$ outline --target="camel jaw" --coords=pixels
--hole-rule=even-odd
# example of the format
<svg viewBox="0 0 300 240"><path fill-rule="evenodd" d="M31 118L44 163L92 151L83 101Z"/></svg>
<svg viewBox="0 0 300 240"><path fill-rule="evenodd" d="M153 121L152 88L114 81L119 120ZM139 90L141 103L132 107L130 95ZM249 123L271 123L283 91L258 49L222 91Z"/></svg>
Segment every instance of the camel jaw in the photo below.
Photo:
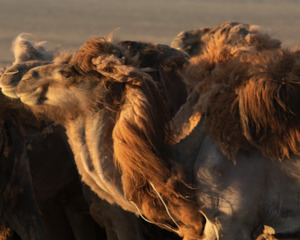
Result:
<svg viewBox="0 0 300 240"><path fill-rule="evenodd" d="M44 103L47 99L46 97L43 97L43 91L44 91L42 87L39 87L29 92L17 92L16 94L19 99L25 104L31 106L40 105Z"/></svg>
<svg viewBox="0 0 300 240"><path fill-rule="evenodd" d="M19 82L19 78L14 76L20 72L17 69L16 71L10 72L5 72L0 79L0 87L3 94L11 98L18 98L16 94L16 90L18 86Z"/></svg>
<svg viewBox="0 0 300 240"><path fill-rule="evenodd" d="M6 96L12 98L18 98L17 94L16 93L16 87L1 87L1 92Z"/></svg>

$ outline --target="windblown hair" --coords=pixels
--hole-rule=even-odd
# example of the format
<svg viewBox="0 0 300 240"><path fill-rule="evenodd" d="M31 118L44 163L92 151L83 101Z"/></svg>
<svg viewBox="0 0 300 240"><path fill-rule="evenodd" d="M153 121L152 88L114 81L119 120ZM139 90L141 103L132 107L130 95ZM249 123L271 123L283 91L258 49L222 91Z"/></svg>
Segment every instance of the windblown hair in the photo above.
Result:
<svg viewBox="0 0 300 240"><path fill-rule="evenodd" d="M234 160L239 149L248 150L256 146L266 157L278 160L289 158L291 154L300 155L300 134L299 130L300 108L300 101L298 96L300 92L300 58L298 53L280 49L278 44L267 35L261 34L250 36L246 35L243 40L247 41L240 46L234 47L227 43L227 35L218 33L208 45L207 51L201 56L191 60L191 64L187 72L192 83L200 95L198 103L198 108L205 119L207 131L212 135L221 151L229 158Z"/></svg>
<svg viewBox="0 0 300 240"><path fill-rule="evenodd" d="M141 68L140 55L132 56L124 45L107 41L102 38L94 38L84 44L81 49L73 55L70 63L80 72L87 74L98 73L101 80L105 83L106 94L110 96L104 101L110 110L116 112L112 134L114 157L116 167L120 168L122 175L122 184L125 197L130 201L151 221L164 228L174 228L174 224L167 212L160 198L167 204L171 213L178 223L179 230L176 230L179 235L197 238L201 235L203 216L198 212L199 208L196 203L183 197L179 192L183 189L185 194L191 190L185 186L180 172L174 165L169 147L172 141L168 125L171 118L164 99L158 87L159 82L154 81L149 72L150 68Z"/></svg>

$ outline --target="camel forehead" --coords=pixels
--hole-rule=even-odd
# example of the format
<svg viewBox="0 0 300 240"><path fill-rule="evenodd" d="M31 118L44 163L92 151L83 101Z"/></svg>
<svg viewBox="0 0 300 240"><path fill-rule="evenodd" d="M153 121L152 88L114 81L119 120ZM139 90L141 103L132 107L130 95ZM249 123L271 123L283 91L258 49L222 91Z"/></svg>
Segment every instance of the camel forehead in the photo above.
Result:
<svg viewBox="0 0 300 240"><path fill-rule="evenodd" d="M78 86L82 88L84 83L85 88L89 89L89 83L94 82L95 78L98 83L98 78L92 75L87 76L78 72L73 65L67 64L61 64L53 63L48 65L38 66L33 68L26 73L21 80L21 83L23 86L33 84L35 87L41 85L47 85L47 87L56 87L60 86L66 88L72 85L73 87ZM30 88L30 86L26 86L26 88Z"/></svg>

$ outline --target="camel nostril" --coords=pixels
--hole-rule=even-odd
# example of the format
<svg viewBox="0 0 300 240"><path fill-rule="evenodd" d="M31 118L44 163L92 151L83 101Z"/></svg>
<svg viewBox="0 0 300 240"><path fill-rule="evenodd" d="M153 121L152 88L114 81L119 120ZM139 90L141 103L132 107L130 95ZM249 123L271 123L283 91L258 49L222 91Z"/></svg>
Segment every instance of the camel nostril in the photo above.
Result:
<svg viewBox="0 0 300 240"><path fill-rule="evenodd" d="M38 78L39 77L39 73L37 71L33 70L31 74L32 77L34 78Z"/></svg>

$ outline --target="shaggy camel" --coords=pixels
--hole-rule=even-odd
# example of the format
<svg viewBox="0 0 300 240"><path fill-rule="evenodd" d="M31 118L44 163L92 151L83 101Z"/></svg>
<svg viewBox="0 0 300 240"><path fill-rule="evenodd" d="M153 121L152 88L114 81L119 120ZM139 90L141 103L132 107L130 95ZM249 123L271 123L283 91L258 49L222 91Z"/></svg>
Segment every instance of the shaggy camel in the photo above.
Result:
<svg viewBox="0 0 300 240"><path fill-rule="evenodd" d="M28 153L30 159L30 163L34 183L38 183L35 187L36 192L40 209L42 212L47 232L50 239L72 239L58 230L66 225L54 218L60 214L52 208L56 206L49 200L49 193L57 192L56 189L61 188L64 182L77 174L65 174L73 169L73 162L68 160L70 157L66 156L63 162L59 160L64 156L61 151L58 151L60 139L56 137L56 139L40 137L37 132L30 140L31 149ZM117 206L108 204L91 193L90 188L83 185L85 196L89 202L91 214L100 226L105 227L107 240L112 240L155 239L159 238L170 239L176 239L176 236L168 232L159 229L150 224L140 220L133 214L126 212ZM17 86L18 80L32 67L49 63L53 54L45 50L40 42L33 41L26 38L28 35L21 34L16 40L13 47L16 61L13 65L6 70L5 74L2 78L2 90L8 95L14 97L15 95L8 83L13 86ZM97 233L99 227L95 227L89 218L89 215L83 211L84 203L78 196L75 196L74 187L77 183L71 181L69 190L65 189L63 193L65 201L68 203L63 211L67 213L67 217L70 222L77 239L94 239L93 234ZM51 150L47 153L41 149L49 148L48 146L56 147L56 151ZM167 76L174 73L163 70L163 76ZM80 205L83 216L75 211ZM53 155L56 152L62 154L54 157ZM43 162L33 160L43 158ZM54 162L51 158L56 159L61 162ZM54 168L56 172L48 171ZM174 112L177 109L169 109ZM56 186L56 188L50 187L50 185ZM89 232L83 232L85 228ZM58 202L53 197L50 198ZM68 196L75 200L67 198ZM44 202L41 207L41 201ZM55 166L60 164L60 167ZM64 174L59 175L60 172Z"/></svg>
<svg viewBox="0 0 300 240"><path fill-rule="evenodd" d="M252 26L234 23L227 23L214 27L215 31L200 54L191 58L190 64L185 70L185 79L191 90L187 103L182 107L175 118L177 126L183 123L195 126L195 122L188 121L194 116L201 120L196 128L190 127L186 135L181 134L179 140L184 139L175 146L178 157L183 161L195 161L194 176L200 190L198 194L198 200L206 216L215 226L221 239L295 239L300 239L300 212L299 201L300 173L299 105L300 59L299 52L280 48L280 42L268 36ZM187 149L191 152L198 152L197 156L186 154ZM257 30L249 32L251 28Z"/></svg>
<svg viewBox="0 0 300 240"><path fill-rule="evenodd" d="M203 226L205 220L193 198L192 189L186 186L182 177L182 173L173 162L171 153L168 149L172 142L167 125L171 115L179 109L178 99L169 98L169 92L175 90L176 96L186 96L185 88L178 73L187 62L187 56L166 46L131 42L110 42L100 38L88 41L76 53L66 56L58 57L53 63L33 68L24 75L21 82L17 88L17 94L33 111L43 113L63 125L66 129L70 144L75 156L75 160L83 181L89 185L100 197L111 203L116 203L124 209L143 216L160 227L175 231L186 239L200 239L203 232ZM178 82L180 87L171 89ZM4 88L10 85L1 83ZM32 94L27 94L27 89Z"/></svg>

